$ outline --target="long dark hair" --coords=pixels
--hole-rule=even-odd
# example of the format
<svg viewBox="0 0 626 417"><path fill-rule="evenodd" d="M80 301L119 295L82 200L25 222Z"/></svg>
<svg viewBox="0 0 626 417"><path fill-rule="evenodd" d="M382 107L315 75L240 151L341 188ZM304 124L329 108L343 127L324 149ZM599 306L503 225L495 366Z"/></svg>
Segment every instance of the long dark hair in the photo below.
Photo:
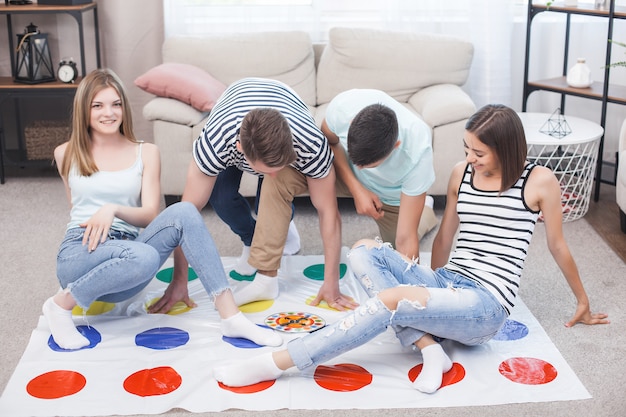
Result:
<svg viewBox="0 0 626 417"><path fill-rule="evenodd" d="M525 165L527 154L527 144L522 123L517 113L509 107L498 104L490 104L483 107L470 117L465 126L466 130L476 136L483 143L494 151L500 163L502 177L500 191L504 191L512 187L522 174Z"/></svg>

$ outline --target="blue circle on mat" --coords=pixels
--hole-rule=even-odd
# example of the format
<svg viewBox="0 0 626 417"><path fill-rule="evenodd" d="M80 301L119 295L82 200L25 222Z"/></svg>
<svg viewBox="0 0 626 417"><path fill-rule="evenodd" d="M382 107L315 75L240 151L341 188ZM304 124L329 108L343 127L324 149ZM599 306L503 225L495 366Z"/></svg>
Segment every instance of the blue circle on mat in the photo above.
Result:
<svg viewBox="0 0 626 417"><path fill-rule="evenodd" d="M90 326L80 325L82 326L77 326L77 330L85 337L90 341L89 345L83 347L78 349L66 349L62 348L56 343L51 335L48 340L48 345L53 351L64 352L70 352L85 349L90 349L94 347L101 342L102 338L101 335L94 327Z"/></svg>
<svg viewBox="0 0 626 417"><path fill-rule="evenodd" d="M515 320L507 319L505 323L497 334L493 338L494 340L503 341L510 341L522 339L528 335L529 331L527 326Z"/></svg>
<svg viewBox="0 0 626 417"><path fill-rule="evenodd" d="M244 338L239 338L224 336L222 336L222 340L236 347L246 349L251 349L265 347L262 345L260 345L248 339ZM271 329L265 325L256 324L258 326L264 328Z"/></svg>
<svg viewBox="0 0 626 417"><path fill-rule="evenodd" d="M135 340L135 345L157 350L161 350L172 349L186 344L189 340L189 333L180 329L169 327L158 327L143 332L136 335Z"/></svg>
<svg viewBox="0 0 626 417"><path fill-rule="evenodd" d="M234 338L232 337L222 336L222 340L230 344L235 347L240 348L249 349L260 348L264 346L260 345L259 345L252 341L248 339L242 338Z"/></svg>

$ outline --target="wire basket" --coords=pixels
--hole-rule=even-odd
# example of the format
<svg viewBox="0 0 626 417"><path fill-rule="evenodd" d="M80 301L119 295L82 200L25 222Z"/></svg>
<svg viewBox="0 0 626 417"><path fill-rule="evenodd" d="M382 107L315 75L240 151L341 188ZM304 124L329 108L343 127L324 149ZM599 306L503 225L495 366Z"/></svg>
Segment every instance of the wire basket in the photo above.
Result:
<svg viewBox="0 0 626 417"><path fill-rule="evenodd" d="M69 140L70 132L70 127L67 122L60 120L39 120L24 128L24 134L26 145L26 155L28 160L52 160L54 149L59 145Z"/></svg>

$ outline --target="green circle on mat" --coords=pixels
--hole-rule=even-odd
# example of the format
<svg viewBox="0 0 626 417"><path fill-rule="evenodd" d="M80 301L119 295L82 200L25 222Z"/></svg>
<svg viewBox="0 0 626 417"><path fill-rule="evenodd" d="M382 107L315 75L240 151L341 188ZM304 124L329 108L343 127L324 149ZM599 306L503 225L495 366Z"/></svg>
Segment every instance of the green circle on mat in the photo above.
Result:
<svg viewBox="0 0 626 417"><path fill-rule="evenodd" d="M167 268L160 271L156 274L156 278L163 282L168 283L172 282L173 274L173 267L169 267L171 268ZM191 281L197 279L197 275L194 270L190 267L188 269L188 281Z"/></svg>
<svg viewBox="0 0 626 417"><path fill-rule="evenodd" d="M229 272L229 276L233 279L237 281L253 281L256 274L256 271L254 274L250 275L243 275L238 273L234 270L233 270Z"/></svg>
<svg viewBox="0 0 626 417"><path fill-rule="evenodd" d="M324 278L324 264L314 264L304 269L303 273L306 277L314 280L318 280L322 281ZM340 279L343 278L347 270L347 265L343 263L340 263Z"/></svg>

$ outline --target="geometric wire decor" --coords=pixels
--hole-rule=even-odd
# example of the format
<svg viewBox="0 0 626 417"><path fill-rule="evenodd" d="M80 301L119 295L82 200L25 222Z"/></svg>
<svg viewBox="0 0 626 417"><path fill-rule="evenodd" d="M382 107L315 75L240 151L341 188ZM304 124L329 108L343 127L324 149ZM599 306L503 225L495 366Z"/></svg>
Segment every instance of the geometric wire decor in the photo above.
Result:
<svg viewBox="0 0 626 417"><path fill-rule="evenodd" d="M567 122L565 118L561 113L561 109L557 108L551 115L548 119L540 129L540 132L560 139L566 136L572 132L570 127Z"/></svg>

